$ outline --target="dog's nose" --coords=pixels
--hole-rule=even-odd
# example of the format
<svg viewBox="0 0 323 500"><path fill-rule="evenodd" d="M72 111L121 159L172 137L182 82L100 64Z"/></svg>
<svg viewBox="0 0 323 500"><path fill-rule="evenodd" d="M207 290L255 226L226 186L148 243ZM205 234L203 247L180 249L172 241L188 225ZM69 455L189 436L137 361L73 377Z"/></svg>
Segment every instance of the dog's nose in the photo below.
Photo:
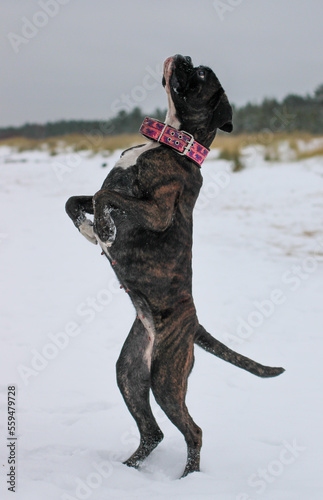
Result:
<svg viewBox="0 0 323 500"><path fill-rule="evenodd" d="M174 57L175 60L181 60L179 61L185 62L189 64L192 64L192 60L191 57L187 56L184 56L180 54L176 54Z"/></svg>

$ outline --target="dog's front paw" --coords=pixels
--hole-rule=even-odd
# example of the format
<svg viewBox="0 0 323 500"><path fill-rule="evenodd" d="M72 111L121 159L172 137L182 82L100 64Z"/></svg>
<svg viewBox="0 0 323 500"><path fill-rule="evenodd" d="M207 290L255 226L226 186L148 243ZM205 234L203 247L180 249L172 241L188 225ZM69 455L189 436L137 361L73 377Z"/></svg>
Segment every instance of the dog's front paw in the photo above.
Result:
<svg viewBox="0 0 323 500"><path fill-rule="evenodd" d="M95 216L94 227L94 232L98 237L101 243L108 247L111 247L115 240L116 236L116 227L112 218L110 214L110 209L104 209L99 216Z"/></svg>
<svg viewBox="0 0 323 500"><path fill-rule="evenodd" d="M97 238L94 232L94 228L93 223L88 219L86 219L80 224L79 229L80 232L87 240L96 245L97 243Z"/></svg>

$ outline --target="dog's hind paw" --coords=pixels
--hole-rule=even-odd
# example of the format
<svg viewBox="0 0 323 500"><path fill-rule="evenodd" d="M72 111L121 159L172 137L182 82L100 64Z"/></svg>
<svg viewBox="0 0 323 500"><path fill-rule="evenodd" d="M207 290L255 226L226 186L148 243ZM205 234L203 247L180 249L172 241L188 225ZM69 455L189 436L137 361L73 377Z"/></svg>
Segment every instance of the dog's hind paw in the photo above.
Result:
<svg viewBox="0 0 323 500"><path fill-rule="evenodd" d="M87 240L96 245L97 243L97 238L94 232L93 227L93 222L88 219L86 219L80 224L79 229L80 232Z"/></svg>
<svg viewBox="0 0 323 500"><path fill-rule="evenodd" d="M143 459L141 460L137 459L137 460L129 458L129 459L123 462L123 464L136 469L139 469L140 466L143 460Z"/></svg>
<svg viewBox="0 0 323 500"><path fill-rule="evenodd" d="M141 442L138 448L129 459L123 462L123 464L133 468L138 469L142 463L150 454L157 446L162 440L164 436L161 430L157 429L153 435L149 436L144 439L141 439Z"/></svg>

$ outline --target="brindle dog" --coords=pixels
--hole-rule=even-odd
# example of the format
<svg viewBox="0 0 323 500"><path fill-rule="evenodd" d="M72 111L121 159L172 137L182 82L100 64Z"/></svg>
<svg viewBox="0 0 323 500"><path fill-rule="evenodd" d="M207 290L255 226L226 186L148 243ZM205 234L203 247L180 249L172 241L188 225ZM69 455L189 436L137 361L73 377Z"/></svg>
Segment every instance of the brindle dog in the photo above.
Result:
<svg viewBox="0 0 323 500"><path fill-rule="evenodd" d="M199 470L202 431L191 418L185 403L187 380L193 366L195 344L223 359L261 377L272 377L284 372L282 368L266 367L234 352L215 339L199 324L192 296L192 212L202 184L201 170L193 161L164 145L151 141L146 144L125 151L105 180L100 190L93 196L70 197L66 205L66 211L82 234L93 243L99 243L110 262L121 284L126 290L136 310L137 316L123 347L117 363L117 382L129 410L137 423L141 437L139 447L125 463L137 468L160 442L163 435L151 411L149 396L151 388L157 402L172 422L184 435L188 450L188 459L183 475ZM190 58L178 55L165 60L163 82L168 98L167 124L192 134L197 141L208 149L218 130L232 131L232 109L218 79L210 68L201 66L194 68ZM85 215L94 214L94 223Z"/></svg>

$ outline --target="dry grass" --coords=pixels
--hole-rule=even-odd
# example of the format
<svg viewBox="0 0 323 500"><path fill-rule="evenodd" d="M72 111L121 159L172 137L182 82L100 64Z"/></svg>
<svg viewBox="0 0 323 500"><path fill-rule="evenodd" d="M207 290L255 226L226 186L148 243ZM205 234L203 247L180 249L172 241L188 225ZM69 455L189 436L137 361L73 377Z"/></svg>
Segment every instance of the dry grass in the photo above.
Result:
<svg viewBox="0 0 323 500"><path fill-rule="evenodd" d="M234 172L240 171L245 167L241 158L241 150L248 145L250 145L251 136L246 134L236 135L224 135L220 134L222 135L217 135L212 144L210 149L215 148L220 150L219 158L232 162Z"/></svg>
<svg viewBox="0 0 323 500"><path fill-rule="evenodd" d="M299 152L298 157L298 159L302 159L311 158L317 156L323 156L323 146L314 149L310 151L307 151Z"/></svg>
<svg viewBox="0 0 323 500"><path fill-rule="evenodd" d="M293 158L298 159L310 158L319 155L323 155L323 137L300 132L289 133L273 133L269 131L255 134L247 134L233 135L221 134L217 135L210 148L215 148L220 150L219 157L233 162L233 169L237 171L243 169L243 157L242 150L248 146L259 146L263 147L265 161L277 161L281 160L281 144L286 143ZM8 145L18 152L36 150L48 151L51 155L55 155L60 152L89 150L94 154L107 151L109 152L119 149L125 149L134 145L146 142L145 138L138 134L122 134L114 136L101 136L82 134L71 134L62 136L43 139L29 139L22 137L17 137L4 140L0 140L0 145ZM311 147L310 143L317 138L322 139ZM306 145L305 149L300 147L300 142Z"/></svg>
<svg viewBox="0 0 323 500"><path fill-rule="evenodd" d="M316 156L323 155L323 136L315 136L309 133L303 132L283 133L285 132L273 133L268 130L257 134L225 135L218 135L213 142L211 147L219 149L220 153L219 157L233 162L233 169L236 171L243 169L243 158L242 151L245 147L252 146L259 146L263 148L265 161L278 161L282 160L282 146L284 143L291 159L302 159ZM303 151L300 147L300 142L308 146L313 140L320 138L320 145Z"/></svg>
<svg viewBox="0 0 323 500"><path fill-rule="evenodd" d="M69 149L73 151L79 151L88 150L96 153L106 151L113 151L117 149L125 149L128 147L145 142L144 138L138 134L122 134L114 136L102 136L75 134L68 135L60 136L44 139L29 139L22 137L16 137L0 141L0 146L5 145L9 146L18 152L26 151L39 150L49 151L52 156L63 150Z"/></svg>
<svg viewBox="0 0 323 500"><path fill-rule="evenodd" d="M229 154L233 154L241 150L241 148L245 146L250 140L252 136L247 134L233 135L220 135L216 136L210 148L216 148L222 151L226 150Z"/></svg>
<svg viewBox="0 0 323 500"><path fill-rule="evenodd" d="M41 146L42 141L35 140L22 137L13 137L15 138L3 139L0 142L0 146L4 146L5 145L10 147L19 152L29 150L33 150L42 149Z"/></svg>
<svg viewBox="0 0 323 500"><path fill-rule="evenodd" d="M297 141L301 140L305 142L310 142L315 136L308 133L299 132L287 133L282 132L272 133L270 130L252 134L226 135L217 135L214 140L211 146L213 148L224 149L230 152L235 152L240 150L245 147L252 145L258 145L266 147L271 145L280 143L284 141L288 141L291 147L296 147Z"/></svg>

